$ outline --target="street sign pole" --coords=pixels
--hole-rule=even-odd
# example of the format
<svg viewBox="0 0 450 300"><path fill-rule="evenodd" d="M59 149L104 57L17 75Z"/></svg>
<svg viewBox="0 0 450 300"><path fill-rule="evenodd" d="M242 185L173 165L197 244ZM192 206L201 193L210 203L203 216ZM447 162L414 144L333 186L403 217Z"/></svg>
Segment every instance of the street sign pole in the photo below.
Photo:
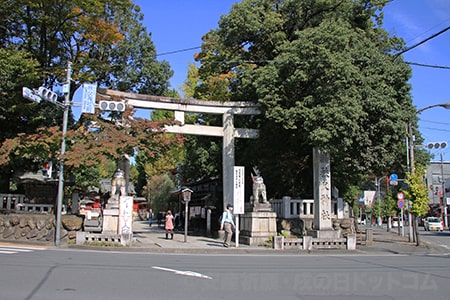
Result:
<svg viewBox="0 0 450 300"><path fill-rule="evenodd" d="M400 226L401 228L401 235L404 236L403 216L404 204L404 194L401 192L400 191L397 195L398 201L397 203L399 208L401 209L401 217L398 222L399 230L400 232Z"/></svg>
<svg viewBox="0 0 450 300"><path fill-rule="evenodd" d="M403 220L404 216L404 210L402 207L401 212L401 220L399 220L399 226L401 226L402 237L406 236L405 235L404 228Z"/></svg>
<svg viewBox="0 0 450 300"><path fill-rule="evenodd" d="M70 91L71 75L72 69L71 62L68 62L67 75L67 87L64 92L65 92L65 97L63 107L64 107L63 120L62 136L61 145L61 156L59 166L58 185L58 189L56 211L56 220L55 243L55 247L60 247L61 230L62 222L61 218L62 210L62 205L64 193L64 156L66 148L66 140L65 142L67 132L68 122L70 103Z"/></svg>

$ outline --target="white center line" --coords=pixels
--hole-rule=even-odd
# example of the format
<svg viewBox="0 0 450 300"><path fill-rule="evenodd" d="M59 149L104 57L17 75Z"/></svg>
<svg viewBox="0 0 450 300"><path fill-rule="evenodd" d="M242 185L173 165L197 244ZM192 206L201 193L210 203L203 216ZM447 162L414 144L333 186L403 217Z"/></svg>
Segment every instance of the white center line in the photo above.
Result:
<svg viewBox="0 0 450 300"><path fill-rule="evenodd" d="M212 277L195 272L191 271L183 271L172 269L155 266L151 267L154 269L165 271L172 272L176 274L181 275L195 277L205 279L213 279Z"/></svg>

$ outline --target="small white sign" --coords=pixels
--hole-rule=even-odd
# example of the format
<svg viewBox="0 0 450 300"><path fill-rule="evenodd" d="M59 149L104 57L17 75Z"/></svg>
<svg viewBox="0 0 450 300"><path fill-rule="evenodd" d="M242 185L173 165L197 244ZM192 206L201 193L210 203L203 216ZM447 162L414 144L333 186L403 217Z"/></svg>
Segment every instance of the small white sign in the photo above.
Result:
<svg viewBox="0 0 450 300"><path fill-rule="evenodd" d="M133 209L133 197L131 196L120 196L119 201L119 234L132 234L132 227L133 215L132 217Z"/></svg>
<svg viewBox="0 0 450 300"><path fill-rule="evenodd" d="M233 212L236 214L243 214L244 212L245 190L245 168L242 166L235 166L234 169L234 184L233 203L234 207Z"/></svg>
<svg viewBox="0 0 450 300"><path fill-rule="evenodd" d="M94 114L95 112L95 108L96 94L97 84L89 84L85 83L84 85L83 83L82 98L82 113L89 113Z"/></svg>
<svg viewBox="0 0 450 300"><path fill-rule="evenodd" d="M30 89L26 87L23 87L22 89L22 93L23 97L29 100L33 101L37 103L40 103L42 99L41 98L41 97L37 95Z"/></svg>

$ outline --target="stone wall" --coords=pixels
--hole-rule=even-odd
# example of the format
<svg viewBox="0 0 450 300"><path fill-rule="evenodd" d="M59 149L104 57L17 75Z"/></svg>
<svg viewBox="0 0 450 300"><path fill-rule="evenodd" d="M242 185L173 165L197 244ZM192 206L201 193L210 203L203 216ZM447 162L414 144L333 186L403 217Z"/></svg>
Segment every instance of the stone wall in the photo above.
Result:
<svg viewBox="0 0 450 300"><path fill-rule="evenodd" d="M55 215L31 214L8 214L6 215L0 215L0 240L13 241L31 241L53 243L55 239ZM61 221L62 225L61 232L61 242L66 242L76 239L76 232L82 230L83 219L75 215L63 215Z"/></svg>
<svg viewBox="0 0 450 300"><path fill-rule="evenodd" d="M313 219L309 218L302 218L304 219L296 218L289 219L277 219L277 232L284 232L294 236L301 237L305 236L307 232L313 228ZM345 237L349 234L355 234L354 218L344 218L342 219L334 219L332 224L334 230L340 230L341 234L341 237Z"/></svg>

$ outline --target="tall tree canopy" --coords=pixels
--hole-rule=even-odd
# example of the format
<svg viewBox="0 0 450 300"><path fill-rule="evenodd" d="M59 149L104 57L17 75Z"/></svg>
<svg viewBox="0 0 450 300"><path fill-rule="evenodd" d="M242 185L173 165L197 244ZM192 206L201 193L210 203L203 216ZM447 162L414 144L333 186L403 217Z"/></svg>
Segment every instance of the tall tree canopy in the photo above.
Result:
<svg viewBox="0 0 450 300"><path fill-rule="evenodd" d="M29 132L35 129L35 125L41 122L42 115L36 115L29 103L23 100L22 93L22 87L30 84L39 84L38 62L32 59L30 55L24 51L20 51L0 48L0 128L3 128L0 132L0 144L4 139L14 137L17 132Z"/></svg>
<svg viewBox="0 0 450 300"><path fill-rule="evenodd" d="M0 156L1 165L12 170L19 160L31 162L51 158L58 158L61 133L60 129L62 113L58 107L44 101L38 105L30 103L21 97L21 86L33 88L43 85L56 91L61 89L60 85L65 82L67 63L71 61L73 69L71 87L72 94L84 82L96 82L99 86L123 91L159 95L167 94L169 85L168 80L173 74L167 62L156 61L156 51L150 36L142 24L143 17L138 6L127 0L78 0L70 1L16 0L8 0L0 2L0 12L4 21L0 27L0 48L22 53L23 61L16 66L25 66L30 75L26 77L26 73L15 72L12 65L5 81L11 84L3 87L0 103L2 107L11 107L11 99L16 100L17 120L7 124L11 131L5 138L9 138L2 146ZM131 120L133 111L128 111L121 115L114 113L105 118L98 112L93 116L83 116L78 123L68 131L68 146L65 163L78 172L93 173L82 168L96 168L107 159L117 159L123 152L132 155L138 150L152 157L157 157L167 149L170 144L177 143L178 139L166 140L157 134L160 126L142 119ZM28 131L21 129L18 119L28 125L35 120ZM54 117L49 119L40 113L43 109L51 111L48 115ZM0 65L4 64L3 53L0 53ZM14 94L14 98L3 97L8 93ZM58 122L49 122L59 115ZM34 113L36 118L29 117ZM35 62L34 66L29 58Z"/></svg>
<svg viewBox="0 0 450 300"><path fill-rule="evenodd" d="M0 11L5 21L0 31L0 45L5 48L12 47L25 50L31 53L34 58L38 60L44 72L42 78L44 82L50 86L57 82L63 82L65 77L65 70L68 61L72 61L74 70L73 77L74 83L79 85L85 82L96 82L100 85L124 91L137 92L160 95L165 93L169 85L168 80L173 73L170 69L168 63L156 61L156 52L150 36L141 22L143 17L138 6L127 0L81 0L67 1L5 0L0 5Z"/></svg>
<svg viewBox="0 0 450 300"><path fill-rule="evenodd" d="M334 184L344 190L359 179L361 174L384 174L388 172L399 172L403 171L405 130L407 122L414 122L415 111L410 96L410 87L407 82L411 74L409 66L403 62L401 57L395 57L394 53L403 47L403 40L391 36L382 28L382 9L388 0L323 0L309 1L287 0L244 0L232 7L228 15L221 16L218 29L208 32L203 38L202 52L196 57L200 63L199 74L201 82L209 82L208 78L220 76L228 79L228 87L232 99L259 102L264 113L260 122L261 137L258 141L259 145L250 152L256 163L263 164L260 168L273 194L290 191L294 194L308 192L303 184L299 184L295 191L291 191L293 181L307 183L300 178L305 171L310 179L310 163L304 158L310 155L312 146L331 151Z"/></svg>

